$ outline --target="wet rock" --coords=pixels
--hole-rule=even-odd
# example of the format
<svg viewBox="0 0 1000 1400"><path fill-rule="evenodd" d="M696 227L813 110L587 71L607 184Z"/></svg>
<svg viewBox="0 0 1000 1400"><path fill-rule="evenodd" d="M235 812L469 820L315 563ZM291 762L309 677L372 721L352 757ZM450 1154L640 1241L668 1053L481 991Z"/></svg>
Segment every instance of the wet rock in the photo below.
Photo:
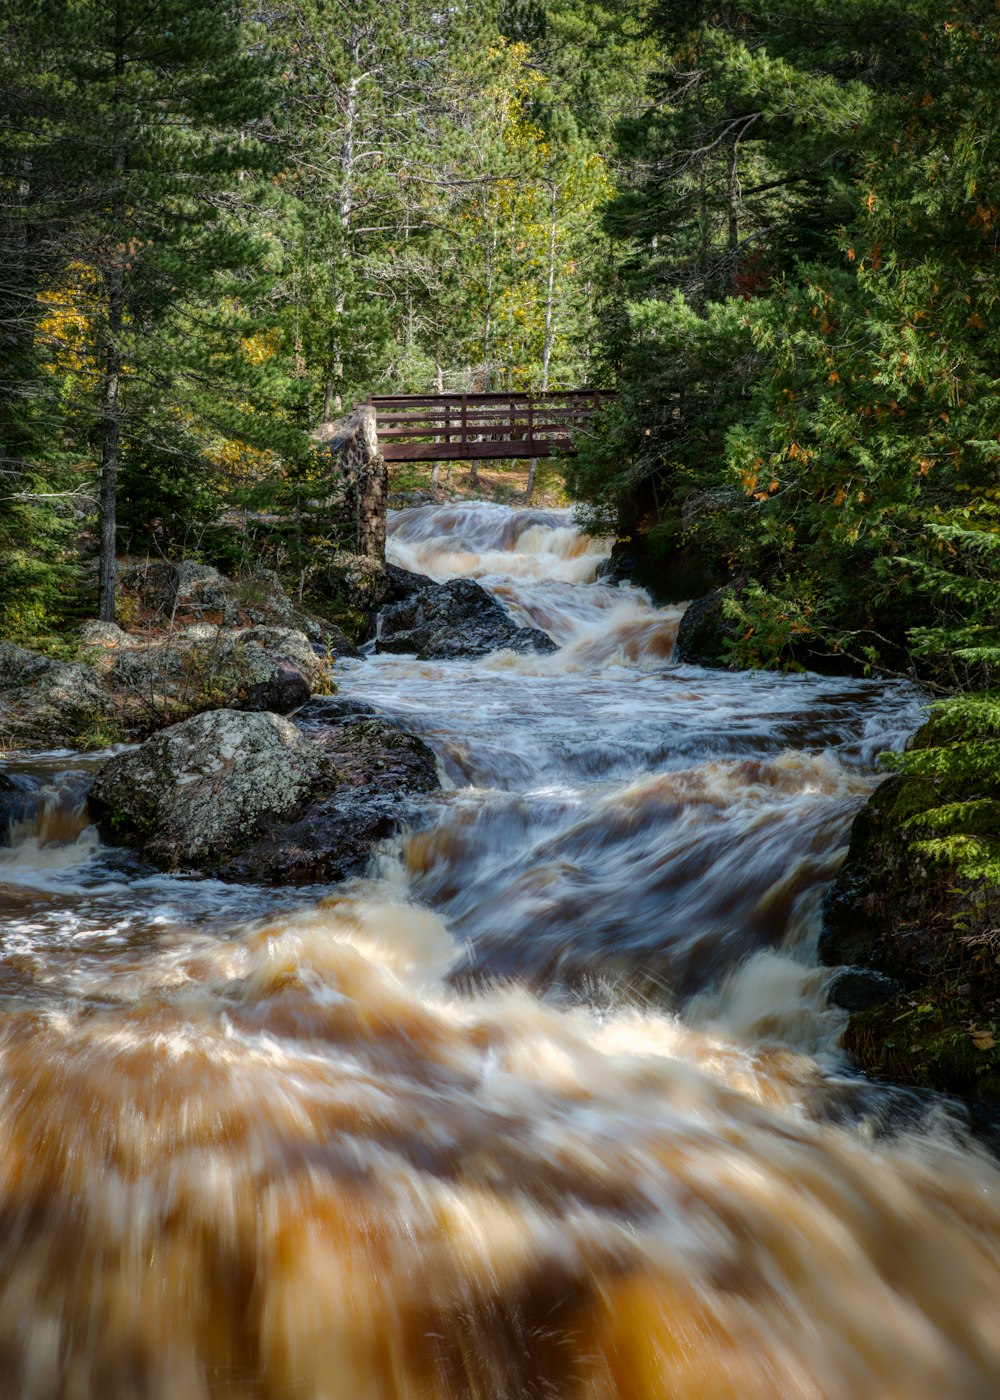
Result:
<svg viewBox="0 0 1000 1400"><path fill-rule="evenodd" d="M849 967L837 974L827 988L827 998L829 1003L851 1012L860 1012L890 1000L902 991L901 983L872 969Z"/></svg>
<svg viewBox="0 0 1000 1400"><path fill-rule="evenodd" d="M509 649L519 653L552 653L558 648L551 638L539 629L519 627L483 587L472 579L455 579L443 584L424 582L398 601L384 608L379 615L376 648L378 652L413 654L423 659L440 659L477 656L501 649Z"/></svg>
<svg viewBox="0 0 1000 1400"><path fill-rule="evenodd" d="M995 1106L967 1100L932 1089L899 1086L883 1081L873 1081L859 1074L853 1077L825 1078L815 1085L816 1092L810 1096L806 1112L816 1121L838 1124L877 1142L888 1142L900 1138L948 1138L965 1146L980 1143L996 1156L1000 1156L1000 1113Z"/></svg>
<svg viewBox="0 0 1000 1400"><path fill-rule="evenodd" d="M109 839L138 848L144 856L160 867L213 869L292 814L319 788L335 786L337 779L320 749L288 720L270 713L247 713L224 709L193 717L152 737L134 751L114 757L102 768L88 796L91 809Z"/></svg>
<svg viewBox="0 0 1000 1400"><path fill-rule="evenodd" d="M295 820L273 830L221 867L218 874L224 879L286 883L335 881L363 873L375 847L399 830L408 812L407 798L439 787L435 758L427 744L388 718L359 713L336 713L336 704L317 700L299 715L299 726L336 772L337 784L334 790L314 796Z"/></svg>
<svg viewBox="0 0 1000 1400"><path fill-rule="evenodd" d="M19 775L0 772L0 845L9 845L11 840L11 831L15 824L23 820L39 804L38 790L27 780Z"/></svg>
<svg viewBox="0 0 1000 1400"><path fill-rule="evenodd" d="M115 722L116 710L96 671L87 664L61 662L6 642L0 642L0 736L17 747L75 746L87 747L100 740L106 728Z"/></svg>
<svg viewBox="0 0 1000 1400"><path fill-rule="evenodd" d="M375 707L370 703L355 697L332 696L315 696L299 711L296 718L300 725L334 723L349 715L374 715L378 713Z"/></svg>
<svg viewBox="0 0 1000 1400"><path fill-rule="evenodd" d="M878 788L852 824L848 854L823 902L819 952L824 963L868 966L898 978L923 974L933 953L934 938L929 925L935 921L942 888L951 883L946 872L932 873L913 849L911 836L902 826L920 807L923 785L902 776L893 776Z"/></svg>
<svg viewBox="0 0 1000 1400"><path fill-rule="evenodd" d="M384 601L386 603L401 602L414 594L433 590L440 586L432 579L425 575L413 572L392 564L387 564L388 588Z"/></svg>
<svg viewBox="0 0 1000 1400"><path fill-rule="evenodd" d="M400 828L409 796L438 786L435 757L426 744L391 720L316 703L298 724L276 715L219 710L194 717L157 734L132 752L114 757L102 769L89 794L90 807L108 841L132 846L155 865L211 873L225 880L268 883L331 881L362 872L376 846Z"/></svg>
<svg viewBox="0 0 1000 1400"><path fill-rule="evenodd" d="M735 624L725 614L723 605L733 590L725 588L720 588L692 602L685 611L678 629L675 651L675 658L681 662L719 669L732 668L727 658L727 644L736 638Z"/></svg>

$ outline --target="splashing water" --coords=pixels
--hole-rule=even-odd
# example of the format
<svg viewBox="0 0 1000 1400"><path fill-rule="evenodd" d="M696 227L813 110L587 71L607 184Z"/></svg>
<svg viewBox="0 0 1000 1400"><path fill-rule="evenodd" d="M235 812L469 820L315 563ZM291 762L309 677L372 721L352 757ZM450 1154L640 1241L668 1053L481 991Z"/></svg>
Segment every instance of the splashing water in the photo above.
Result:
<svg viewBox="0 0 1000 1400"><path fill-rule="evenodd" d="M919 698L902 685L713 673L668 664L680 609L655 610L643 593L593 581L606 547L580 537L564 514L476 505L402 512L390 522L392 558L437 577L478 576L517 618L548 629L561 645L555 655L431 663L391 655L343 665L340 688L402 718L435 747L446 787L424 801L422 824L386 847L367 879L327 891L264 891L154 874L98 842L78 798L90 764L59 759L28 777L42 797L0 853L0 888L5 904L0 1061L0 1395L380 1400L557 1396L583 1400L987 1400L1000 1388L1000 1343L993 1302L1000 1279L1000 1174L938 1112L921 1115L916 1132L880 1136L877 1114L841 1110L878 1094L846 1078L814 954L817 908L882 748L900 744L919 719Z"/></svg>

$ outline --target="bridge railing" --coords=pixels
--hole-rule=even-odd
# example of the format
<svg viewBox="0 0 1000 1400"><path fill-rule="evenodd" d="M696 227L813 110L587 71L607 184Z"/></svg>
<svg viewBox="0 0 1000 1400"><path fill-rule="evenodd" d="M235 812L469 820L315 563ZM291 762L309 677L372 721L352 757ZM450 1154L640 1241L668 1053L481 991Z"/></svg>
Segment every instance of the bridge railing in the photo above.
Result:
<svg viewBox="0 0 1000 1400"><path fill-rule="evenodd" d="M388 461L428 461L534 457L574 454L574 431L589 422L602 405L615 398L614 391L582 390L527 394L512 393L373 396L366 401L374 408L380 454Z"/></svg>

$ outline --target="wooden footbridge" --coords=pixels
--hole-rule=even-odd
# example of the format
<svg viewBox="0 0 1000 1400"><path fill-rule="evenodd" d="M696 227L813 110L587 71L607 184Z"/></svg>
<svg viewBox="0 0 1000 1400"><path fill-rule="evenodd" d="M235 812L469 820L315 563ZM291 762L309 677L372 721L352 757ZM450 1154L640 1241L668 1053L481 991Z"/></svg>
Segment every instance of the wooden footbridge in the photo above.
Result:
<svg viewBox="0 0 1000 1400"><path fill-rule="evenodd" d="M582 390L539 393L483 393L430 395L372 396L365 403L374 410L379 452L385 460L400 462L526 458L575 455L575 432L589 423L602 406L615 399L614 391Z"/></svg>

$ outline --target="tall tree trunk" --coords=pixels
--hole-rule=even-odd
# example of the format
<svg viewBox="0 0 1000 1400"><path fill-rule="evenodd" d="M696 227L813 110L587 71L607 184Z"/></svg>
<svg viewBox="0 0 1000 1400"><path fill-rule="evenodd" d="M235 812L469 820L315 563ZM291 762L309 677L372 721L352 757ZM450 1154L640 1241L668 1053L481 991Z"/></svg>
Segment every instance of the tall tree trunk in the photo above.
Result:
<svg viewBox="0 0 1000 1400"><path fill-rule="evenodd" d="M338 215L343 243L341 266L350 253L350 231L353 208L353 180L356 156L356 137L361 35L356 29L352 35L351 54L353 72L346 85L345 117L346 125L339 161L341 187L338 205ZM341 326L346 304L346 298L339 276L337 282L338 287L334 309L334 330L331 337L324 396L323 421L330 421L333 412L342 412L342 399L337 387L343 376L343 359L341 343Z"/></svg>
<svg viewBox="0 0 1000 1400"><path fill-rule="evenodd" d="M554 301L557 203L558 186L553 182L550 189L551 196L548 253L548 268L541 387L543 393L548 391L551 354L554 337ZM532 459L532 466L529 478L529 500L533 483L534 459Z"/></svg>
<svg viewBox="0 0 1000 1400"><path fill-rule="evenodd" d="M108 309L108 336L102 390L101 413L101 459L99 501L100 524L99 599L98 615L101 620L114 622L116 615L116 585L117 481L121 419L121 360L120 337L124 299L122 273L117 269L112 275Z"/></svg>
<svg viewBox="0 0 1000 1400"><path fill-rule="evenodd" d="M107 338L101 394L101 458L99 496L99 516L100 524L98 617L104 621L115 622L117 578L116 549L117 521L117 482L121 428L121 378L122 368L121 335L124 317L125 206L122 187L126 166L124 139L119 126L114 162L115 184L112 203L111 265L107 275ZM125 65L123 9L120 3L116 8L115 60L116 85L112 100L116 107L122 102Z"/></svg>

